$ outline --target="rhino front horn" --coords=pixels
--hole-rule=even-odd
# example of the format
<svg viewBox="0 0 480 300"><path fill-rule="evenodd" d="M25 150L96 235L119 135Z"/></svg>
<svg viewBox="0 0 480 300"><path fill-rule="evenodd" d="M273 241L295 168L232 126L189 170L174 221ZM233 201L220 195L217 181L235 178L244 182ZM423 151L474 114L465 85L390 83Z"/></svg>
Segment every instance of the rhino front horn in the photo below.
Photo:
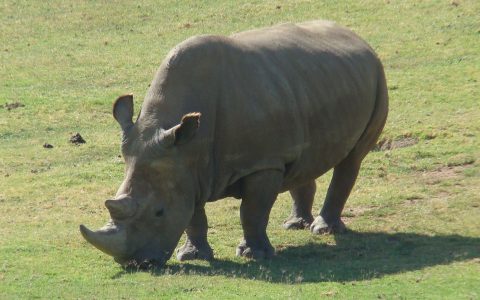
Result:
<svg viewBox="0 0 480 300"><path fill-rule="evenodd" d="M125 256L127 251L126 242L126 234L124 230L122 230L114 225L109 224L97 231L93 231L89 230L86 226L80 224L80 231L82 235L87 241L98 249L107 254L112 256L117 257Z"/></svg>
<svg viewBox="0 0 480 300"><path fill-rule="evenodd" d="M105 201L105 205L109 211L112 218L117 220L124 219L130 217L131 217L136 213L137 207L134 201L130 198L125 197L120 199L114 200L107 200Z"/></svg>

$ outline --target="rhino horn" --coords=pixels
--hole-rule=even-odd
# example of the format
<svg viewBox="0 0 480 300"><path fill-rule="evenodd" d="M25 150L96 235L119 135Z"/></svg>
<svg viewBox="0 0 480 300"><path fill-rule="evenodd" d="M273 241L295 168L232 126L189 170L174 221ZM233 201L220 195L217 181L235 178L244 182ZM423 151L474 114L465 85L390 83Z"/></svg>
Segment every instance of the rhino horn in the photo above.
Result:
<svg viewBox="0 0 480 300"><path fill-rule="evenodd" d="M117 257L125 256L127 253L126 234L125 230L123 230L111 224L107 224L107 225L97 231L93 231L89 230L86 226L80 224L80 231L82 235L87 241L98 249L107 254L112 256Z"/></svg>
<svg viewBox="0 0 480 300"><path fill-rule="evenodd" d="M112 218L112 219L117 220L124 219L130 217L131 217L136 213L137 207L136 202L132 199L128 197L124 197L116 200L107 200L105 201L105 205L109 211Z"/></svg>

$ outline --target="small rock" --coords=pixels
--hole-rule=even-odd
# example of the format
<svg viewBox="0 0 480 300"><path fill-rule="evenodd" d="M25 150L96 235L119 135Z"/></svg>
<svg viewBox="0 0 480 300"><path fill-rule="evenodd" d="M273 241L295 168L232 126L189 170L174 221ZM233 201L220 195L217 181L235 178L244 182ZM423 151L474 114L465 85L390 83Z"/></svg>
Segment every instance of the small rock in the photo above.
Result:
<svg viewBox="0 0 480 300"><path fill-rule="evenodd" d="M71 136L70 141L72 143L76 145L83 144L87 142L83 139L83 138L79 133L74 134L76 135Z"/></svg>
<svg viewBox="0 0 480 300"><path fill-rule="evenodd" d="M43 148L50 149L54 147L54 146L48 143L44 143L46 144L43 144Z"/></svg>

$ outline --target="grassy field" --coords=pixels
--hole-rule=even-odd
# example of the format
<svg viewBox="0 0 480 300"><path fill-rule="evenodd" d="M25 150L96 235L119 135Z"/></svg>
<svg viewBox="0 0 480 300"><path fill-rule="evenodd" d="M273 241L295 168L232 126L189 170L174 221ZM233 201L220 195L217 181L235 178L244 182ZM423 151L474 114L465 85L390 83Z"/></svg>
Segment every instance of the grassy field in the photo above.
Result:
<svg viewBox="0 0 480 300"><path fill-rule="evenodd" d="M475 0L415 1L169 1L21 1L5 0L0 3L0 273L0 299L33 298L137 299L142 298L273 298L353 298L406 299L421 298L480 299L480 2ZM227 34L283 22L294 22L321 18L334 20L353 29L368 41L383 60L388 78L391 103L389 119L378 150L370 154L365 161L358 181L344 211L344 219L351 230L347 234L335 236L312 236L309 231L285 231L280 226L290 211L291 199L288 193L280 195L272 211L268 232L278 254L273 260L256 262L234 257L235 248L242 236L238 200L229 199L206 205L211 228L209 238L217 259L210 263L198 261L183 263L171 258L165 269L147 272L126 271L83 240L77 227L82 222L95 229L109 218L103 202L114 194L123 177L123 161L119 158L120 132L111 115L111 105L116 96L129 92L135 93L137 110L156 69L170 48L190 36L204 33ZM321 206L331 173L317 180L316 212ZM73 145L68 138L78 132L85 138L87 144ZM53 148L43 148L44 143L52 144Z"/></svg>

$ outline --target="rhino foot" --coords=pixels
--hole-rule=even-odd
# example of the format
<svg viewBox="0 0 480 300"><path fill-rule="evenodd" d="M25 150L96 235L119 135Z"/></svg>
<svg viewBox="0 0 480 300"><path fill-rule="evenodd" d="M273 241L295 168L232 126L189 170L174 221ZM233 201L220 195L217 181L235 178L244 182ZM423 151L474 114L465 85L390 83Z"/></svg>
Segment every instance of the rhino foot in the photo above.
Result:
<svg viewBox="0 0 480 300"><path fill-rule="evenodd" d="M187 241L184 246L183 246L177 250L177 256L176 256L179 261L194 260L194 259L207 260L212 260L214 256L213 255L213 251L209 245L208 244L201 247L198 247Z"/></svg>
<svg viewBox="0 0 480 300"><path fill-rule="evenodd" d="M314 221L312 216L303 217L291 216L289 218L285 220L282 227L288 230L293 229L293 230L298 229L303 229L310 228L310 224Z"/></svg>
<svg viewBox="0 0 480 300"><path fill-rule="evenodd" d="M268 241L261 246L260 247L256 247L250 246L244 241L239 244L239 245L236 250L236 255L257 260L258 259L269 259L274 256L275 252L274 248L273 247Z"/></svg>
<svg viewBox="0 0 480 300"><path fill-rule="evenodd" d="M313 234L327 234L344 233L347 229L344 223L339 219L335 222L327 223L322 216L317 216L311 225L310 224L310 229Z"/></svg>

